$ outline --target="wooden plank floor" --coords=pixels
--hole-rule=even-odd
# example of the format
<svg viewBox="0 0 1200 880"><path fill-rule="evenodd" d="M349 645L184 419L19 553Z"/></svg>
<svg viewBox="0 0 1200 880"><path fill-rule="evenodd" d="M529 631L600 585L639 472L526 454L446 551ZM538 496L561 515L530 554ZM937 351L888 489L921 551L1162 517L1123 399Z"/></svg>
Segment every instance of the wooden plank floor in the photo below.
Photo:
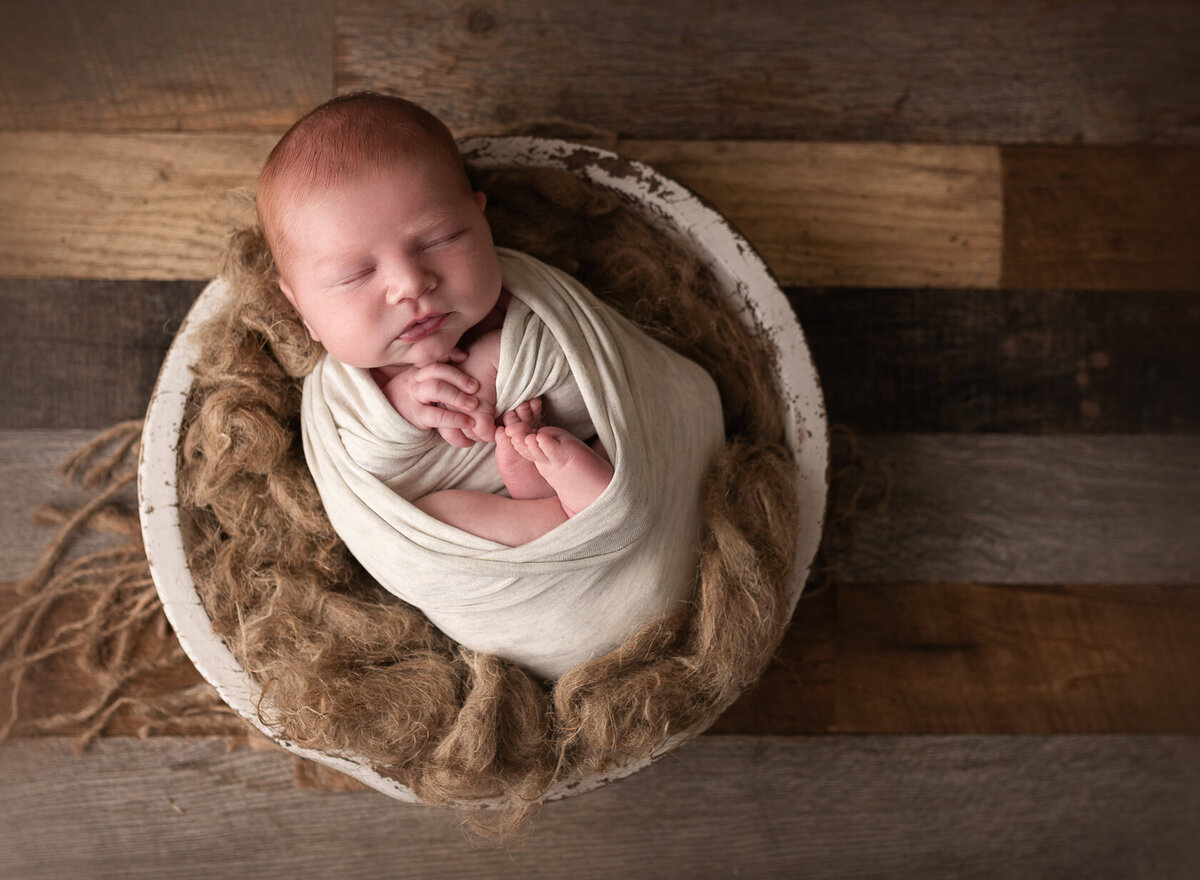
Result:
<svg viewBox="0 0 1200 880"><path fill-rule="evenodd" d="M1174 2L912 2L900 13L874 3L577 2L432 5L414 0L259 0L201 5L50 0L4 6L0 57L0 573L0 612L48 536L30 517L36 504L77 499L52 468L94 430L141 414L171 334L212 272L228 229L250 216L246 194L270 145L299 112L336 93L366 86L406 94L440 112L460 135L544 124L597 136L695 189L750 238L785 287L815 356L835 432L831 583L805 596L772 668L705 736L632 779L542 810L525 845L503 852L468 841L452 815L396 804L374 793L332 794L297 789L286 755L235 748L220 736L132 739L137 719L118 714L107 736L78 758L62 736L0 742L0 877L459 876L516 877L1200 877L1200 314L1200 5ZM61 712L87 697L88 683L60 663L28 684L21 707ZM185 669L169 685L199 680Z"/></svg>

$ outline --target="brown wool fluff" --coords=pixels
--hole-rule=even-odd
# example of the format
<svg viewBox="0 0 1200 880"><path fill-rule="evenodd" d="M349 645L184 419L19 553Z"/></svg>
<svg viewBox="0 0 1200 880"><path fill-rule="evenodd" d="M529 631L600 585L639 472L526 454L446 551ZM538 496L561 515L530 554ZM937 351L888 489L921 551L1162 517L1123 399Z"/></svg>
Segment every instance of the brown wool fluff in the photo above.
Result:
<svg viewBox="0 0 1200 880"><path fill-rule="evenodd" d="M747 331L698 259L653 228L633 205L566 172L550 169L510 169L473 175L475 186L488 194L488 217L498 244L525 251L571 274L653 336L706 368L719 386L728 444L711 466L704 489L705 528L695 600L687 611L650 624L615 651L544 684L513 664L465 650L436 630L420 612L377 587L353 561L328 522L304 461L298 422L302 380L321 354L283 297L260 230L248 227L233 234L220 272L235 292L231 305L205 327L180 454L181 503L192 574L215 629L262 688L260 715L283 739L330 754L353 754L408 786L426 803L472 807L490 799L502 802L500 811L468 811L476 831L508 839L534 811L554 780L579 773L592 776L649 753L673 735L702 729L761 673L781 639L789 617L788 591L798 524L794 463L784 443L783 413L770 342L761 331Z"/></svg>

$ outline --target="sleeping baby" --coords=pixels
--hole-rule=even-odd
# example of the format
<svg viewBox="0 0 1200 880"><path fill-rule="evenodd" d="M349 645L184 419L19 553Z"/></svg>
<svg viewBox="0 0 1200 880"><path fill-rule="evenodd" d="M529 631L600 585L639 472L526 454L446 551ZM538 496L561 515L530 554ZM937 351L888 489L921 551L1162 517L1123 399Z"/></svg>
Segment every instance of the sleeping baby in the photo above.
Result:
<svg viewBox="0 0 1200 880"><path fill-rule="evenodd" d="M522 253L495 247L484 212L486 196L472 189L452 135L438 119L410 101L360 92L334 99L301 118L274 147L259 178L258 217L279 272L279 286L325 354L305 383L301 413L306 459L332 524L360 564L388 590L421 609L432 622L465 647L505 657L548 679L611 650L647 623L687 602L695 585L700 531L700 483L709 461L723 443L720 404L712 380L699 367L650 339L570 277Z"/></svg>

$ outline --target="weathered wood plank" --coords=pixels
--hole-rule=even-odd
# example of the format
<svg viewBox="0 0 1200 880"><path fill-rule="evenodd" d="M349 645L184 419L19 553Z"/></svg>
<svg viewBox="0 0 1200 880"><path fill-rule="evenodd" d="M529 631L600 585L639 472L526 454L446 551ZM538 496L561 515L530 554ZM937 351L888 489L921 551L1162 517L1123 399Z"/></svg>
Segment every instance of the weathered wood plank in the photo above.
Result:
<svg viewBox="0 0 1200 880"><path fill-rule="evenodd" d="M115 134L72 134L53 132L0 132L0 275L10 277L55 277L121 279L206 279L215 273L219 254L232 228L254 218L251 202L230 192L253 187L260 167L277 135Z"/></svg>
<svg viewBox="0 0 1200 880"><path fill-rule="evenodd" d="M1200 742L1190 737L829 737L803 740L708 737L629 779L576 798L544 806L525 844L502 849L467 840L454 815L391 802L377 793L332 795L293 790L289 762L279 754L227 749L223 740L105 741L78 759L61 740L22 740L0 745L0 772L5 796L0 803L0 873L29 880L70 876L138 878L235 876L453 878L468 876L537 878L580 877L708 878L884 875L895 878L1053 876L1189 878L1200 862Z"/></svg>
<svg viewBox="0 0 1200 880"><path fill-rule="evenodd" d="M1118 197L1093 206L1073 203L1057 226L1029 217L1052 214L1039 203L1055 197L1020 182L1011 167L1007 178L1015 188L1001 229L1000 166L990 148L766 143L662 143L629 141L629 151L696 189L744 230L785 285L993 287L1000 283L1001 239L1012 252L1005 275L1007 286L1049 288L1192 289L1196 256L1186 230L1195 226L1192 178L1200 173L1200 151L1171 150L1187 173L1174 178L1154 171L1153 158L1164 150L1129 153L1082 149L1055 154L1059 163L1079 162L1072 186L1081 192L1107 187L1136 201L1134 212ZM145 135L0 132L0 276L35 277L194 279L211 277L229 228L253 217L249 202L229 196L231 191L250 190L275 135L191 134ZM1101 279L1094 265L1078 255L1083 230L1123 233L1122 272ZM1036 251L1054 252L1061 233L1062 269ZM1028 245L1018 232L1024 227L1038 230L1037 242ZM1145 156L1135 171L1120 157ZM1144 175L1152 196L1136 197Z"/></svg>
<svg viewBox="0 0 1200 880"><path fill-rule="evenodd" d="M1155 289L1195 291L1200 273L1200 248L1196 247L1196 231L1200 224L1200 150L1189 148L1119 148L1082 150L1050 147L1013 147L1003 150L1005 232L1002 286L1009 287L1073 288L1119 290ZM1193 83L1200 90L1200 76Z"/></svg>
<svg viewBox="0 0 1200 880"><path fill-rule="evenodd" d="M776 274L789 285L985 287L998 286L1003 222L998 153L994 148L852 143L621 141L617 149L688 186L717 207L757 248Z"/></svg>
<svg viewBox="0 0 1200 880"><path fill-rule="evenodd" d="M130 282L0 279L0 309L7 319L0 331L0 372L7 380L0 388L0 428L101 428L120 420L142 417L166 350L202 285L195 282Z"/></svg>
<svg viewBox="0 0 1200 880"><path fill-rule="evenodd" d="M1200 665L1200 585L1167 587L1135 586L1035 587L895 584L874 586L842 585L837 589L836 730L846 732L897 733L1200 733L1200 681L1194 672Z"/></svg>
<svg viewBox="0 0 1200 880"><path fill-rule="evenodd" d="M908 583L864 585L842 583L820 595L803 597L777 655L760 680L709 729L711 734L796 735L827 733L1080 734L1200 733L1200 684L1193 672L1200 664L1200 586L1100 585L1054 587Z"/></svg>
<svg viewBox="0 0 1200 880"><path fill-rule="evenodd" d="M1173 438L1075 438L862 438L864 452L882 457L896 471L894 493L885 511L858 517L859 538L837 561L837 589L803 597L776 661L761 679L713 728L716 733L797 734L839 730L863 732L1062 733L1200 732L1200 691L1189 672L1200 662L1200 602L1194 542L1200 451ZM53 467L91 434L83 431L0 431L0 477L9 488L0 504L0 580L16 580L33 565L51 534L32 525L29 512L42 501L70 504L81 496L53 475ZM26 714L65 710L81 703L90 689L73 668L48 668L26 696ZM965 583L933 584L917 578L939 564L961 575ZM997 571L1001 559L1007 585L986 582L980 575ZM928 467L937 472L925 482L907 482ZM114 730L128 732L137 726L119 718ZM1121 585L1116 575L1131 571L1140 577ZM874 570L878 581L862 583L861 572ZM1021 492L1042 479L1040 491Z"/></svg>
<svg viewBox="0 0 1200 880"><path fill-rule="evenodd" d="M985 291L822 289L788 291L820 373L830 419L864 433L975 432L1200 433L1200 394L1194 386L1199 360L1194 341L1200 337L1200 304L1192 294L1052 291ZM11 318L0 331L0 370L10 381L0 388L0 427L100 427L141 413L172 333L200 285L192 283L0 279L0 308Z"/></svg>
<svg viewBox="0 0 1200 880"><path fill-rule="evenodd" d="M1088 734L1200 733L1200 684L1192 673L1200 661L1200 587L1110 586L1064 587L898 584L845 585L802 599L785 640L762 678L715 722L709 734L777 736L831 733ZM43 664L21 693L20 714L27 719L77 711L95 698L101 687L68 656ZM136 684L130 692L151 697L198 683L199 674L185 666ZM105 733L133 735L147 716L134 706L115 715ZM194 731L236 733L244 728L236 719L201 718L183 722ZM0 614L16 600L9 588L0 583ZM79 618L81 609L65 603L58 619L64 622ZM8 680L0 678L0 705L8 706ZM61 733L82 734L86 723L62 728Z"/></svg>
<svg viewBox="0 0 1200 880"><path fill-rule="evenodd" d="M1195 341L1200 335L1200 305L1191 294L1052 291L959 292L926 290L794 289L789 292L821 376L830 419L864 432L1199 433L1200 399L1194 381L1198 364ZM174 328L199 288L195 283L106 282L0 279L0 306L11 319L0 332L0 371L11 378L0 390L0 427L100 427L141 413Z"/></svg>
<svg viewBox="0 0 1200 880"><path fill-rule="evenodd" d="M890 491L884 509L857 519L858 539L839 561L839 581L853 583L891 582L1025 584L1200 584L1200 438L1145 436L892 435L860 438L859 451L881 463L890 475Z"/></svg>
<svg viewBox="0 0 1200 880"><path fill-rule="evenodd" d="M56 469L68 456L94 436L94 430L71 430L0 430L0 486L4 487L0 495L0 582L16 581L33 568L54 533L52 528L34 525L33 516L34 509L43 503L73 509L87 497L84 489L66 483ZM98 545L90 539L82 549L93 549Z"/></svg>
<svg viewBox="0 0 1200 880"><path fill-rule="evenodd" d="M876 145L696 144L630 143L631 153L649 160L693 186L741 225L785 284L828 284L994 286L999 278L1001 230L998 155L991 148ZM232 190L251 190L275 136L239 135L75 135L41 132L0 133L0 276L98 278L211 278L230 226L253 218L250 206L226 195Z"/></svg>
<svg viewBox="0 0 1200 880"><path fill-rule="evenodd" d="M97 0L48 0L37 3L7 3L0 35L0 128L130 131L209 130L273 131L285 127L301 112L333 95L333 0L219 0L198 4L127 0L117 4Z"/></svg>
<svg viewBox="0 0 1200 880"><path fill-rule="evenodd" d="M859 451L888 470L892 487L883 508L856 517L857 541L837 559L839 583L1130 584L1200 584L1200 548L1194 538L1200 531L1200 439L1193 437L1121 436L891 435L860 437ZM25 523L34 502L53 493L52 465L70 452L87 432L0 431L0 467L9 488L0 498L0 535L17 535L3 547L2 580L13 580L35 560L42 543ZM853 486L835 481L835 491L853 491Z"/></svg>
<svg viewBox="0 0 1200 880"><path fill-rule="evenodd" d="M1171 2L1046 4L987 0L947 5L928 0L892 8L865 0L834 4L799 4L778 0L755 4L752 12L718 0L645 4L632 0L602 4L481 3L433 8L416 0L354 0L337 5L337 90L400 87L460 128L495 127L548 118L564 118L635 137L718 139L723 138L994 143L1200 143L1200 62L1194 50L1200 31L1200 13L1193 4Z"/></svg>
<svg viewBox="0 0 1200 880"><path fill-rule="evenodd" d="M1200 394L1196 380L1200 366L1200 302L1192 292L1067 291L977 291L970 294L950 290L793 289L788 292L819 370L830 421L851 425L859 432L1200 433Z"/></svg>

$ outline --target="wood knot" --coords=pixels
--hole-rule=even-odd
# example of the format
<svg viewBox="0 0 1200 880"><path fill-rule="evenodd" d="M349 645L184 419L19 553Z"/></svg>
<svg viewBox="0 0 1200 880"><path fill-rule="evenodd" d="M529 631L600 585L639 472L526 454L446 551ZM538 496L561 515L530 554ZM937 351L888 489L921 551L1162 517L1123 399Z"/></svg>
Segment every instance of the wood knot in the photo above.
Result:
<svg viewBox="0 0 1200 880"><path fill-rule="evenodd" d="M470 32L476 34L485 34L495 29L497 25L497 20L492 10L485 6L477 6L470 9L468 14L467 27Z"/></svg>

